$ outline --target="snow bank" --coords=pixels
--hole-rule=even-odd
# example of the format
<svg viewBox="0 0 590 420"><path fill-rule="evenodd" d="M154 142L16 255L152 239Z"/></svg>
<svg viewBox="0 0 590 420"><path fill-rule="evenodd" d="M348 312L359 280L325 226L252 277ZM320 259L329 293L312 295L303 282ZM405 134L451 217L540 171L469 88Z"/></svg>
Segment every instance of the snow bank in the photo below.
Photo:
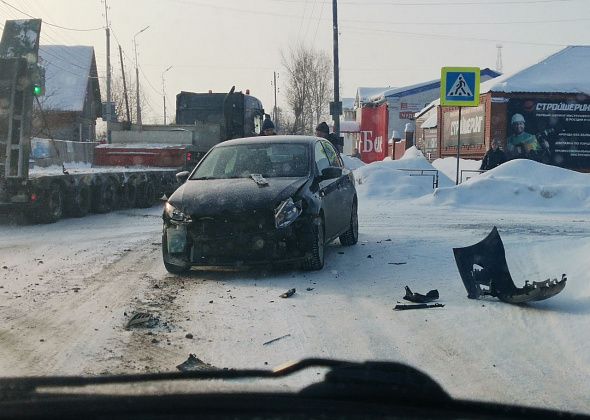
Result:
<svg viewBox="0 0 590 420"><path fill-rule="evenodd" d="M457 159L454 157L450 157L446 158L440 158L433 161L432 165L437 169L446 175L451 180L455 181L456 177L456 173ZM461 170L478 170L481 166L481 160L476 160L460 159L459 162L460 165L459 174ZM464 173L464 180L470 177L477 175L477 173Z"/></svg>
<svg viewBox="0 0 590 420"><path fill-rule="evenodd" d="M493 208L519 208L546 209L570 211L590 211L590 174L585 174L553 166L542 164L531 160L519 159L510 161L492 170L488 171L457 186L439 189L430 197L424 199L425 202L448 205Z"/></svg>
<svg viewBox="0 0 590 420"><path fill-rule="evenodd" d="M357 182L357 192L360 197L375 199L404 199L417 198L433 193L432 177L424 171L424 176L418 176L421 170L431 170L435 169L417 148L413 147L408 149L402 158L398 160L385 160L365 165L355 170L355 178ZM439 173L439 186L451 186L452 182L443 174Z"/></svg>
<svg viewBox="0 0 590 420"><path fill-rule="evenodd" d="M357 158L342 154L341 156L343 160L345 167L351 170L354 170L359 168L365 165L365 163L361 160Z"/></svg>

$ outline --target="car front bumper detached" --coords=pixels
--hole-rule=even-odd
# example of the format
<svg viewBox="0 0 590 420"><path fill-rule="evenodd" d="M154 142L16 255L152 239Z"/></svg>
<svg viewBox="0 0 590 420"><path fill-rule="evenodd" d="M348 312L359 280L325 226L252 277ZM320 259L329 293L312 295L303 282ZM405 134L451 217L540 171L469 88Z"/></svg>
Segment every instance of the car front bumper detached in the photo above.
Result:
<svg viewBox="0 0 590 420"><path fill-rule="evenodd" d="M527 280L523 288L516 288L508 269L503 243L495 226L488 236L478 243L467 247L453 249L458 269L464 285L468 293L468 298L475 299L488 295L495 297L504 302L516 304L544 300L556 295L564 289L567 279L564 273L560 280L555 279L529 283Z"/></svg>

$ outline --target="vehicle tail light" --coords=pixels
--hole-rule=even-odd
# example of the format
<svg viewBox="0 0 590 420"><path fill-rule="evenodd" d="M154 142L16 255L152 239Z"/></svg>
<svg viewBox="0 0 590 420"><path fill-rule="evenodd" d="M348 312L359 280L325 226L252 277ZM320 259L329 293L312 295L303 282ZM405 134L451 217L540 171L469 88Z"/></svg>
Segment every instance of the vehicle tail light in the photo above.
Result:
<svg viewBox="0 0 590 420"><path fill-rule="evenodd" d="M33 193L32 193L30 197L31 202L36 202L38 198L37 194Z"/></svg>

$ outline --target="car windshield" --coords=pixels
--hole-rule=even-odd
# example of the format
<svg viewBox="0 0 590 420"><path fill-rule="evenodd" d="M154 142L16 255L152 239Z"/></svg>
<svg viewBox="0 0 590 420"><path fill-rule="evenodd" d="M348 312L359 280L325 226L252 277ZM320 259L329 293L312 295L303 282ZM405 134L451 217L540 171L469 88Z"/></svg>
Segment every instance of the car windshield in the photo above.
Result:
<svg viewBox="0 0 590 420"><path fill-rule="evenodd" d="M28 398L28 383L5 384L3 378L154 374L207 369L231 374L238 369L271 370L287 362L310 358L398 362L412 366L430 376L454 398L590 413L590 0L0 0L0 418L5 396L20 388ZM269 384L253 378L237 381L248 391L268 390L295 391L337 378L315 367ZM148 386L157 392L224 389L225 381L185 382ZM381 381L378 390L388 391L386 371L366 376ZM346 403L372 392L348 392Z"/></svg>
<svg viewBox="0 0 590 420"><path fill-rule="evenodd" d="M282 143L276 144L256 143L251 144L244 144L218 147L212 150L202 161L191 176L191 180L206 179L220 179L249 177L253 174L258 174L268 178L283 177L299 177L306 176L309 172L309 149L307 145Z"/></svg>

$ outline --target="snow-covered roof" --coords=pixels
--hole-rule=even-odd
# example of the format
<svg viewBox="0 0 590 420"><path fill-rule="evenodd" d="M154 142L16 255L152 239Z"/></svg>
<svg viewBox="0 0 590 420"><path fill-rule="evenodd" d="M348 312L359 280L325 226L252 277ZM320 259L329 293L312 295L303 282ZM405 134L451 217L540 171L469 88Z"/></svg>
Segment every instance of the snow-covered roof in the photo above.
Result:
<svg viewBox="0 0 590 420"><path fill-rule="evenodd" d="M43 109L72 112L78 112L83 111L88 85L89 78L93 80L92 87L95 91L95 99L98 103L100 111L100 92L93 46L86 46L43 45L39 49L39 62L45 69L45 94L42 99Z"/></svg>
<svg viewBox="0 0 590 420"><path fill-rule="evenodd" d="M440 88L440 79L438 79L425 82L419 83L403 87L397 88L388 89L372 97L370 101L376 102L381 101L389 97L401 97L406 96L415 92L420 91Z"/></svg>
<svg viewBox="0 0 590 420"><path fill-rule="evenodd" d="M434 100L418 112L414 114L415 119L419 118L421 116L425 113L432 109L434 107L438 106L440 103L440 98Z"/></svg>
<svg viewBox="0 0 590 420"><path fill-rule="evenodd" d="M426 128L426 129L430 128L434 128L437 127L437 114L435 113L429 117L421 126L421 128Z"/></svg>
<svg viewBox="0 0 590 420"><path fill-rule="evenodd" d="M537 63L517 72L503 75L497 78L482 83L480 93L495 92L533 92L556 93L590 93L590 46L569 46Z"/></svg>
<svg viewBox="0 0 590 420"><path fill-rule="evenodd" d="M387 90L392 89L389 87L358 87L357 90L357 94L355 100L355 105L358 106L370 101L373 96L380 94Z"/></svg>

